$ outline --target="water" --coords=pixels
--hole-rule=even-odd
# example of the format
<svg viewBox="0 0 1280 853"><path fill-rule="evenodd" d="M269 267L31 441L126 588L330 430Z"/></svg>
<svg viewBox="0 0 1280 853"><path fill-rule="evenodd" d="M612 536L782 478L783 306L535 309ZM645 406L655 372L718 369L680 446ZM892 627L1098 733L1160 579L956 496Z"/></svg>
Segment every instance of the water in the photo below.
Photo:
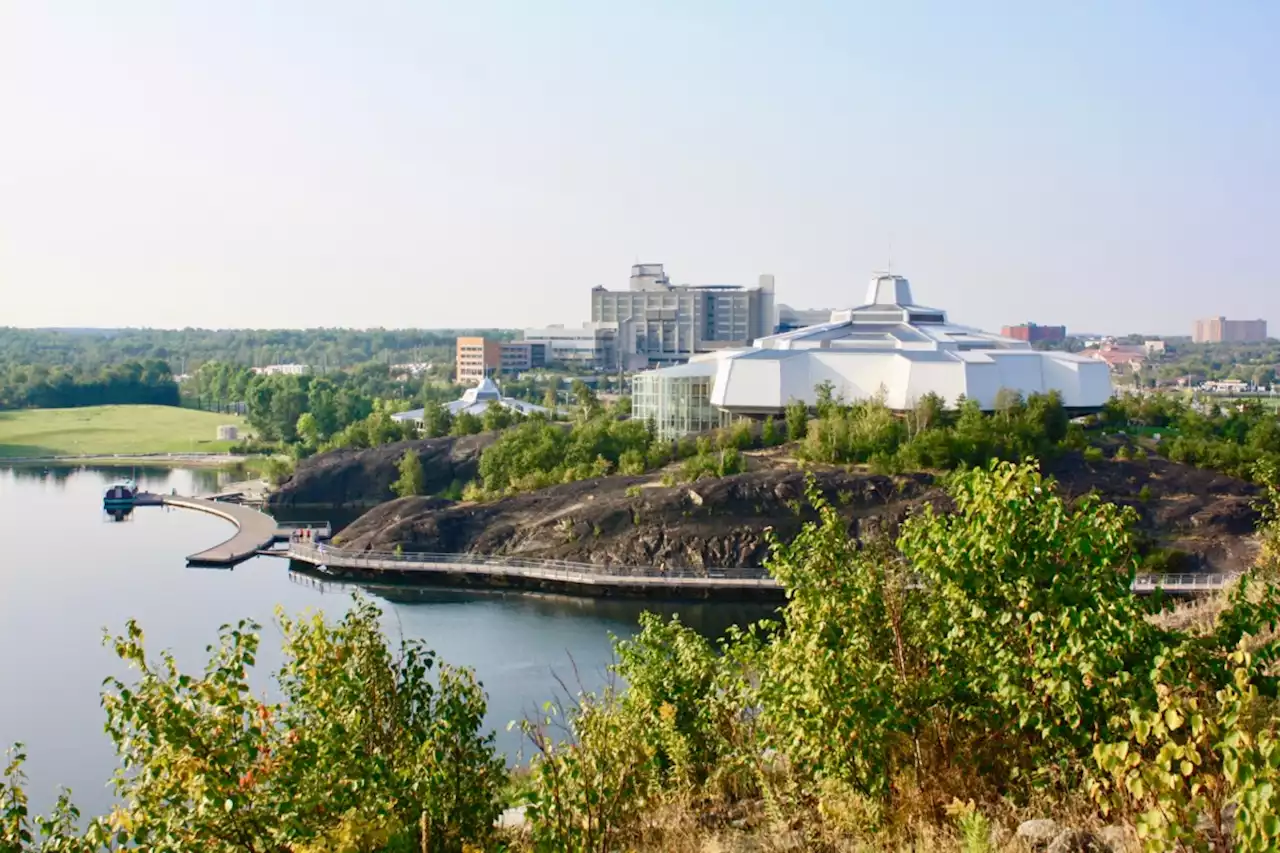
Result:
<svg viewBox="0 0 1280 853"><path fill-rule="evenodd" d="M44 810L64 784L87 815L107 811L111 796L106 784L117 762L98 701L103 678L128 675L101 641L105 629L119 634L130 617L144 629L149 653L168 647L186 671L199 670L220 625L247 617L265 625L259 665L263 690L280 661L279 632L271 623L277 604L293 614L310 607L335 617L349 607L353 587L314 583L288 573L286 561L259 556L230 570L187 569L184 556L230 537L229 523L199 512L141 507L122 521L111 520L101 509L102 489L120 476L133 476L147 490L185 494L214 491L229 475L209 470L0 468L0 631L0 749L15 741L25 742L33 806ZM423 640L448 663L473 667L489 695L489 722L509 760L520 759L521 738L506 725L535 711L559 693L555 677L592 689L603 683L612 654L608 635L631 636L642 609L679 613L685 622L711 635L767 614L765 607L721 604L646 604L513 594L376 586L364 589L384 611L388 634Z"/></svg>

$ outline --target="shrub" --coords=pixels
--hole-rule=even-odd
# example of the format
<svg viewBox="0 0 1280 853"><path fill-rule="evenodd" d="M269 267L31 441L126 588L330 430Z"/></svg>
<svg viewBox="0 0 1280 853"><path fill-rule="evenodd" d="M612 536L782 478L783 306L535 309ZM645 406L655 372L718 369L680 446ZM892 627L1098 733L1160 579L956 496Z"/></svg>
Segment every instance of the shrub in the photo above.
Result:
<svg viewBox="0 0 1280 853"><path fill-rule="evenodd" d="M140 673L133 683L108 678L103 698L108 730L125 769L114 780L119 803L109 820L94 819L80 836L69 801L61 801L54 821L45 824L43 850L108 850L107 841L134 849L223 851L287 849L402 850L462 850L465 844L487 845L499 809L498 786L506 774L490 734L481 734L486 698L469 672L438 664L432 653L413 641L393 652L384 640L377 607L359 600L337 624L326 623L320 615L296 621L279 615L286 659L278 675L280 702L266 703L250 688L249 675L257 657L260 627L249 622L223 627L203 674L184 674L167 651L154 661L145 654L141 629L131 621L123 635L108 639L119 658ZM0 849L25 851L32 830L25 814L0 813ZM22 801L20 760L14 760L0 786L0 805Z"/></svg>
<svg viewBox="0 0 1280 853"><path fill-rule="evenodd" d="M1101 448L1094 446L1084 448L1083 457L1086 461L1095 462L1102 461L1105 457Z"/></svg>

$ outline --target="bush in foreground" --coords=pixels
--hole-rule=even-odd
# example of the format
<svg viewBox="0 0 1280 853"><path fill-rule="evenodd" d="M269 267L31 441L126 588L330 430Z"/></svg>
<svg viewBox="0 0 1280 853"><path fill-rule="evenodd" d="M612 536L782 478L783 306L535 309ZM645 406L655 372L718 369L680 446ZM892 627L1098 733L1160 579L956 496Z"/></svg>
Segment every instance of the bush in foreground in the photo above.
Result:
<svg viewBox="0 0 1280 853"><path fill-rule="evenodd" d="M0 851L89 851L131 848L154 851L461 851L466 843L485 844L498 811L497 791L506 774L489 735L480 733L486 698L468 671L437 664L434 654L411 642L394 652L386 643L375 606L360 601L340 622L328 625L320 615L299 621L279 616L287 660L277 678L284 701L267 705L254 697L247 680L257 657L259 626L246 622L224 628L203 675L183 674L167 652L155 660L146 657L141 629L130 621L124 635L108 639L119 657L139 673L132 684L109 678L103 699L108 729L122 762L113 782L121 804L108 816L93 819L83 832L75 827L78 814L65 794L50 819L28 819L19 754L13 757L0 784Z"/></svg>

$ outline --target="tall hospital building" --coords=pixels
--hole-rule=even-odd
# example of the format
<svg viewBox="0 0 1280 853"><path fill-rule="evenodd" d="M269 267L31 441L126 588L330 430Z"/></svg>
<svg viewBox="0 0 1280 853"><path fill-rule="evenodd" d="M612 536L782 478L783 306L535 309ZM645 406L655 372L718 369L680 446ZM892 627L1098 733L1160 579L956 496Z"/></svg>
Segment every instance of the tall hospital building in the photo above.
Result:
<svg viewBox="0 0 1280 853"><path fill-rule="evenodd" d="M591 291L591 325L616 328L618 354L634 362L644 362L658 366L686 361L695 354L749 346L755 340L773 333L777 322L773 275L760 275L758 286L671 284L661 264L637 264L632 267L628 290L611 290L599 285Z"/></svg>

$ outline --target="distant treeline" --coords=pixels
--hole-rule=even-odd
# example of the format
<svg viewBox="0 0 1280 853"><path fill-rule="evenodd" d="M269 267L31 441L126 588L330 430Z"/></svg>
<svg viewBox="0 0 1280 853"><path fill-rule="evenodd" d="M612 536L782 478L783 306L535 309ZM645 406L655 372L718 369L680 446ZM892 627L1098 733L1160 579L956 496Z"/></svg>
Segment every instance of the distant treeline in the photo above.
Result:
<svg viewBox="0 0 1280 853"><path fill-rule="evenodd" d="M103 366L158 359L168 362L174 372L190 372L209 360L247 366L292 363L308 364L318 370L348 367L373 361L401 363L412 361L452 360L457 335L482 334L496 338L511 337L510 331L437 329L369 330L330 329L226 330L183 329L179 330L134 329L105 330L17 329L0 327L0 368L6 365L47 365L96 370Z"/></svg>
<svg viewBox="0 0 1280 853"><path fill-rule="evenodd" d="M144 361L134 360L90 370L78 367L51 367L42 364L0 366L0 409L43 408L64 408L111 404L140 404L179 405L179 390L168 364L158 358Z"/></svg>

